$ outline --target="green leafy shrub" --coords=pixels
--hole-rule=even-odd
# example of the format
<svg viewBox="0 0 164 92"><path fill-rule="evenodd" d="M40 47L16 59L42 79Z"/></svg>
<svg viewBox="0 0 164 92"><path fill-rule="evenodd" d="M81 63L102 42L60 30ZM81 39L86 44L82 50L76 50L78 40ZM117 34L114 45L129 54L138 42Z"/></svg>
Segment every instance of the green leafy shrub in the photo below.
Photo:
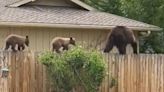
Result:
<svg viewBox="0 0 164 92"><path fill-rule="evenodd" d="M65 53L59 54L55 54L51 52L46 52L42 54L39 58L39 62L40 61L45 65L47 66L47 70L50 78L54 85L54 87L60 90L60 92L72 92L73 88L80 86L80 87L84 88L85 92L97 92L99 87L101 84L105 76L105 63L104 63L102 55L99 52L95 51L89 52L86 50L82 48L78 47L74 47L68 51L63 52Z"/></svg>

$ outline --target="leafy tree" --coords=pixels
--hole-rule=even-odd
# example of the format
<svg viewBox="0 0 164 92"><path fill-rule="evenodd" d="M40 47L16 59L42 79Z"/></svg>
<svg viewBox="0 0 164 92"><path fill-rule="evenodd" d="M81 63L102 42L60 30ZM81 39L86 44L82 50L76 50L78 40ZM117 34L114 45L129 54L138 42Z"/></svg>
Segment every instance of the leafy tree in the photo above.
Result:
<svg viewBox="0 0 164 92"><path fill-rule="evenodd" d="M120 0L84 0L86 3L102 11L111 13L121 15L121 13L120 9L119 9L121 5Z"/></svg>
<svg viewBox="0 0 164 92"><path fill-rule="evenodd" d="M40 55L39 57L39 61L45 65L47 66L48 75L50 80L52 81L55 92L73 92L73 89L77 87L80 87L84 89L85 91L86 92L98 92L99 88L99 87L101 84L106 75L106 65L104 61L103 60L102 54L97 51L94 51L90 52L78 46L71 49L60 54L58 54L50 52L46 52Z"/></svg>
<svg viewBox="0 0 164 92"><path fill-rule="evenodd" d="M85 0L85 2L102 11L103 11L119 15L133 19L144 22L155 25L159 26L163 28L164 28L164 0ZM148 51L150 53L164 53L164 41L163 43L164 37L164 30L161 32L153 32L149 37L143 38L140 39L140 52L143 53L147 52Z"/></svg>
<svg viewBox="0 0 164 92"><path fill-rule="evenodd" d="M151 24L158 25L156 26L164 27L164 15L163 17L164 11L164 0L120 0L122 4L120 8L124 16L141 21ZM140 41L140 52L143 53L147 52L152 53L164 53L164 42L163 44L164 37L164 31L162 32L153 32L149 37L145 38L141 38Z"/></svg>

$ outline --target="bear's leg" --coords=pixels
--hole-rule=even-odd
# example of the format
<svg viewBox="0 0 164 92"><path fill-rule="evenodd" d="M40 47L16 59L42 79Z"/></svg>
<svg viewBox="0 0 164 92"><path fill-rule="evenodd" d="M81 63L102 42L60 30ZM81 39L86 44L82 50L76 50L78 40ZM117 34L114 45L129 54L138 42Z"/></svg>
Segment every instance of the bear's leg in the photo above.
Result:
<svg viewBox="0 0 164 92"><path fill-rule="evenodd" d="M126 54L126 45L123 45L116 48L119 50L119 54L123 54L122 55Z"/></svg>
<svg viewBox="0 0 164 92"><path fill-rule="evenodd" d="M11 46L10 45L7 41L6 43L5 50L9 50L7 49Z"/></svg>
<svg viewBox="0 0 164 92"><path fill-rule="evenodd" d="M60 50L58 49L55 50L57 51L55 52L60 53Z"/></svg>
<svg viewBox="0 0 164 92"><path fill-rule="evenodd" d="M133 49L133 53L136 54L137 54L137 42L132 42L131 45Z"/></svg>
<svg viewBox="0 0 164 92"><path fill-rule="evenodd" d="M20 51L21 50L21 46L18 46L18 50Z"/></svg>
<svg viewBox="0 0 164 92"><path fill-rule="evenodd" d="M68 46L63 46L63 50L68 50Z"/></svg>
<svg viewBox="0 0 164 92"><path fill-rule="evenodd" d="M103 52L106 53L111 51L114 45L113 38L114 37L110 37Z"/></svg>
<svg viewBox="0 0 164 92"><path fill-rule="evenodd" d="M15 43L13 46L12 44L11 50L12 48L13 52L16 52L15 46L17 45Z"/></svg>
<svg viewBox="0 0 164 92"><path fill-rule="evenodd" d="M22 48L23 51L25 48L25 46L24 45L21 46Z"/></svg>
<svg viewBox="0 0 164 92"><path fill-rule="evenodd" d="M19 47L18 45L18 50L21 51L25 49L25 46L24 45L20 45Z"/></svg>
<svg viewBox="0 0 164 92"><path fill-rule="evenodd" d="M59 44L52 44L52 52L56 51L54 52L59 53L60 53L60 51L61 45Z"/></svg>
<svg viewBox="0 0 164 92"><path fill-rule="evenodd" d="M51 50L53 52L57 50L55 49L60 49L54 45L53 44Z"/></svg>

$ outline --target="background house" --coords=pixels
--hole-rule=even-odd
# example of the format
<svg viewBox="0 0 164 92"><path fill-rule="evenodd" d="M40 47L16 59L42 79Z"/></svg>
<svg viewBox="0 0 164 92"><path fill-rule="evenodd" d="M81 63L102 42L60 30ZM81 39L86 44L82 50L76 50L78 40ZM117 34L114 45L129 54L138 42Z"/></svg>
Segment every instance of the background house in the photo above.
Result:
<svg viewBox="0 0 164 92"><path fill-rule="evenodd" d="M35 51L38 51L49 50L50 46L50 43L53 37L58 36L69 37L71 36L76 38L77 42L87 48L93 47L97 47L99 50L103 49L107 35L113 27L117 26L118 25L126 26L134 30L136 36L138 39L138 32L141 31L156 31L161 30L159 27L141 22L122 17L115 15L98 11L95 9L78 0L20 0L0 0L0 47L3 48L4 44L4 40L6 36L12 33L20 35L29 35L30 41L30 48ZM133 52L130 46L128 46L128 53L129 53Z"/></svg>

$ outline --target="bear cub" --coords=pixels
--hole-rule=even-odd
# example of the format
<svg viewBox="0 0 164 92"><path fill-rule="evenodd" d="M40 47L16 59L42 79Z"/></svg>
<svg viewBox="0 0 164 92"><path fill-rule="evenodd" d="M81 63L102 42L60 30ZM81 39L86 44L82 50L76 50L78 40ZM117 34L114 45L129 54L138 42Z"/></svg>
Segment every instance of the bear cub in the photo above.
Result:
<svg viewBox="0 0 164 92"><path fill-rule="evenodd" d="M70 38L60 37L56 37L52 39L54 40L51 41L51 45L52 47L51 48L52 52L57 51L55 52L60 53L60 48L64 48L61 50L67 50L70 48L68 47L70 44L75 45L75 38L71 37Z"/></svg>
<svg viewBox="0 0 164 92"><path fill-rule="evenodd" d="M5 50L8 50L11 46L12 51L14 52L18 51L17 50L21 51L25 49L25 46L27 46L28 48L29 44L29 39L27 35L26 37L14 34L12 34L8 36L5 40ZM18 47L16 51L16 49L16 45L18 45Z"/></svg>

